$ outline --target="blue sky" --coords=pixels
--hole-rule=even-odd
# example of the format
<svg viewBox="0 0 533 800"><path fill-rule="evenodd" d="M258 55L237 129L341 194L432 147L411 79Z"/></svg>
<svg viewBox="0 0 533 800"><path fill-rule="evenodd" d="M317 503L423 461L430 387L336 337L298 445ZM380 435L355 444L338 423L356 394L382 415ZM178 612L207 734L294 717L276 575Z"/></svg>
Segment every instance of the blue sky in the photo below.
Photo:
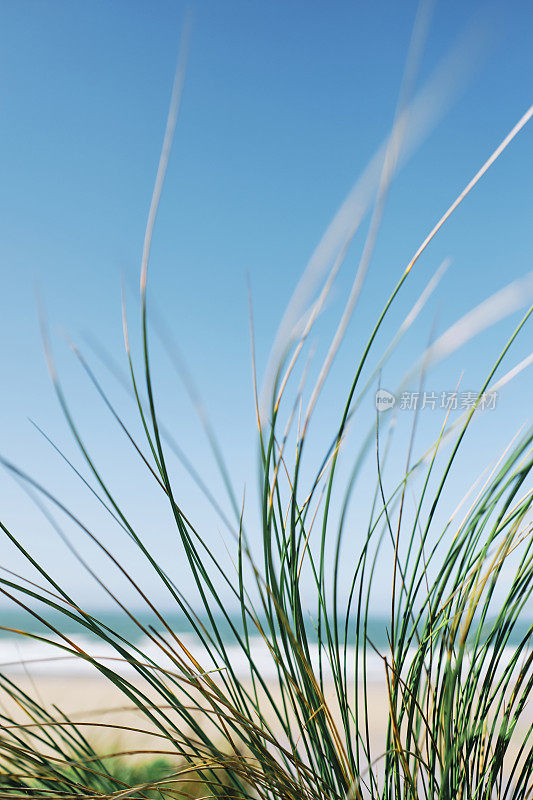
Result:
<svg viewBox="0 0 533 800"><path fill-rule="evenodd" d="M290 294L321 235L350 188L390 129L416 11L414 2L213 2L192 5L193 25L183 101L154 238L149 274L150 294L183 350L232 468L238 495L255 480L255 448L246 284L248 272L253 292L259 371L264 370L269 349ZM124 274L134 332L142 239L163 135L185 7L181 2L3 0L0 13L0 133L1 271L0 316L0 452L35 476L101 529L121 554L127 550L28 419L34 419L79 464L48 379L37 320L36 290L46 309L61 377L79 423L105 473L114 476L118 493L164 555L173 545L166 534L166 512L155 510L142 473L131 460L65 344L64 332L83 346L88 331L120 360L122 356L120 285ZM331 375L330 387L318 419L327 437L364 334L419 242L532 101L531 3L464 2L437 2L416 85L420 85L466 31L473 54L451 108L394 181L363 297ZM444 257L453 259L446 278L384 380L394 383L427 340L434 321L439 332L488 295L532 269L532 127L525 129L442 231L414 270L393 320L398 324ZM7 474L0 478L2 517L41 559L49 559L91 601L93 588ZM203 475L223 498L222 488L188 398L157 347L154 356L161 414ZM495 455L527 416L532 387L531 371L523 373L473 437L471 460L466 459L458 479L458 492L471 471ZM519 318L516 314L467 347L431 379L431 389L453 388L461 370L474 389ZM319 356L333 331L361 249L358 239L318 330ZM212 521L200 496L179 471L176 478L194 517L217 540L219 525ZM99 366L113 399L134 419L128 399ZM509 368L530 352L530 329L512 351ZM5 564L21 564L10 549Z"/></svg>

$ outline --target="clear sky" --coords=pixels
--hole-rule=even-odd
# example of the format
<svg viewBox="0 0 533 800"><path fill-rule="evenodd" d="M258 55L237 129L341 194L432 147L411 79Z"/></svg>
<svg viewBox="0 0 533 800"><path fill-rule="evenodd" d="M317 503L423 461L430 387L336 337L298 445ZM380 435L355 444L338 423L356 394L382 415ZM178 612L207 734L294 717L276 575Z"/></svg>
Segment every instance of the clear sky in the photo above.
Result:
<svg viewBox="0 0 533 800"><path fill-rule="evenodd" d="M264 372L269 349L290 294L325 228L370 158L390 131L417 7L412 1L200 0L191 6L193 23L183 101L154 238L149 274L150 294L184 352L229 463L239 498L244 484L255 484L255 447L246 282L248 272L253 292L259 372ZM143 235L163 134L185 10L183 2L123 0L2 0L0 7L0 265L0 452L65 499L124 555L128 551L57 456L27 420L33 419L80 465L48 379L37 320L36 289L46 309L61 377L77 420L105 474L162 556L177 560L165 511L156 510L153 494L65 345L65 333L88 352L85 337L89 332L123 364L120 286L123 273L137 347L137 289ZM319 416L328 437L363 336L417 246L441 214L533 101L533 6L530 2L446 2L436 4L416 83L418 88L464 35L472 56L463 60L453 104L406 165L392 187L364 294L332 373L329 393ZM399 323L441 261L449 255L453 262L436 295L386 377L393 385L429 337L433 323L439 333L482 299L532 270L533 126L526 128L453 217L417 265L393 319ZM80 571L7 472L0 474L0 515L39 558L45 559L89 602L94 599L91 579ZM225 504L222 487L187 395L157 347L154 357L161 413L178 441ZM523 372L473 436L472 459L462 466L465 487L470 473L494 457L531 411L532 371ZM470 344L428 382L436 390L453 389L462 369L464 388L475 388L520 317L516 314ZM356 243L320 326L318 352L324 353L352 278L361 243ZM190 514L215 542L220 528L187 478L176 468L176 480ZM129 421L134 419L134 407L93 356L92 362ZM508 369L529 353L531 328L509 355ZM2 543L4 565L21 563Z"/></svg>

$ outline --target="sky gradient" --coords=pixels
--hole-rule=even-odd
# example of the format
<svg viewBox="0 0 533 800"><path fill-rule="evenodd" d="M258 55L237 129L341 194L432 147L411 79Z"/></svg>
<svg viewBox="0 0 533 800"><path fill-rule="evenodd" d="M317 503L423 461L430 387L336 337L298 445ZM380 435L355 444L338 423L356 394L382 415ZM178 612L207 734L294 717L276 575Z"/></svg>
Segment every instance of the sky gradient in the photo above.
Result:
<svg viewBox="0 0 533 800"><path fill-rule="evenodd" d="M182 106L153 242L148 293L183 352L230 465L238 496L255 481L256 464L246 281L249 274L253 297L258 369L262 375L279 321L305 264L344 197L391 128L417 7L414 2L212 2L193 3L190 48ZM124 366L120 283L124 275L134 348L138 348L138 279L144 230L159 156L186 6L179 2L95 2L4 0L0 6L0 225L1 229L0 358L0 452L93 521L126 558L128 552L70 471L28 420L34 420L80 466L48 377L39 329L36 295L46 312L62 382L79 424L102 468L163 557L171 551L166 510L156 511L142 471L134 464L69 350L66 335L84 348L116 403L134 420L133 405L91 352L88 339L99 342ZM472 49L455 81L454 102L393 183L363 296L337 359L318 419L328 439L364 335L422 238L531 103L533 6L525 2L453 2L437 2L415 85L419 88L459 40ZM533 127L525 129L455 214L416 266L392 322L398 325L444 257L453 262L437 294L384 378L392 387L435 330L439 333L487 296L532 270ZM0 476L1 519L21 536L38 558L49 559L86 601L93 598L92 580L80 571L10 475ZM161 415L206 481L224 498L222 486L187 394L155 344L154 365ZM481 424L457 482L495 456L528 416L533 388L531 370L523 373ZM464 388L475 389L520 318L515 314L472 343L428 380L429 389L452 390L462 371ZM318 357L324 354L352 280L363 240L357 239L317 332ZM217 542L220 530L195 487L177 470L176 479L193 515ZM506 368L518 363L532 349L530 328L514 347ZM9 549L4 564L20 567L20 559Z"/></svg>

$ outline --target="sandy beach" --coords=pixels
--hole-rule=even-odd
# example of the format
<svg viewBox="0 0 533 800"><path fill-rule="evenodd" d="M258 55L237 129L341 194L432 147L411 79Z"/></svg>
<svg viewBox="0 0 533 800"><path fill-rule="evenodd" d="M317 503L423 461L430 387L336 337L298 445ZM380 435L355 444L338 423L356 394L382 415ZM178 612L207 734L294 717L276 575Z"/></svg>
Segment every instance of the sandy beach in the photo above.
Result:
<svg viewBox="0 0 533 800"><path fill-rule="evenodd" d="M89 677L85 676L46 675L18 676L13 678L19 688L48 708L56 719L58 715L53 706L58 708L71 720L82 726L84 733L100 754L128 753L131 758L144 758L157 752L170 758L175 754L169 747L169 743L121 691L108 680L100 676ZM369 715L369 730L373 757L379 756L385 748L388 701L385 683L373 682L368 685ZM18 723L29 724L28 715L1 691L1 708ZM526 708L517 733L524 732L533 724L533 709L530 704ZM339 718L332 686L326 693L326 698L333 717ZM196 713L195 719L201 718L202 730L214 736L218 735L206 716ZM156 705L161 703L146 686L136 683ZM264 712L271 720L273 715L265 702ZM512 763L515 748L510 747L508 763ZM275 700L279 700L279 692L273 685L272 693ZM170 719L178 720L169 712L167 707L163 707ZM184 732L184 723L178 725L180 731Z"/></svg>
<svg viewBox="0 0 533 800"><path fill-rule="evenodd" d="M48 709L54 717L58 716L53 706L59 708L71 721L83 726L83 732L100 753L133 752L136 757L142 757L156 749L173 756L166 740L161 737L156 728L117 687L103 677L34 675L14 678L18 687ZM369 683L370 733L373 748L378 753L384 750L388 702L384 684ZM2 708L18 723L28 724L29 720L24 711L2 692L0 696ZM338 717L332 686L325 695L334 718ZM202 729L217 735L213 727L204 715L196 714L196 718L202 717ZM147 687L136 683L154 703L161 704L161 698L156 699ZM272 686L272 693L275 700L279 700L279 690ZM273 718L266 701L263 706L265 714ZM182 722L179 730L185 730Z"/></svg>

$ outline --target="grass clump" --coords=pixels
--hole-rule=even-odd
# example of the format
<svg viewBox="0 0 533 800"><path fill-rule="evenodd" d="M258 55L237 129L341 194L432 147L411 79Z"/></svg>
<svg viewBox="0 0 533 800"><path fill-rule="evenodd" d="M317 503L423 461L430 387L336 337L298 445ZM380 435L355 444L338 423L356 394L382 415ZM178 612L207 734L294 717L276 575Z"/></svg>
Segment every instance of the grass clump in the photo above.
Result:
<svg viewBox="0 0 533 800"><path fill-rule="evenodd" d="M484 394L507 380L495 376L533 311L529 308L495 358L470 408L454 418L446 416L436 440L416 456L411 438L404 469L392 476L385 471L396 431L388 416L378 413L346 476L339 467L349 429L398 341L432 292L431 284L381 357L374 357L378 336L417 260L448 217L533 114L528 111L430 232L390 293L357 358L345 403L324 454L314 463L308 443L317 403L365 275L367 246L344 315L314 386L306 388L304 367L297 390L292 389L312 330L355 229L343 234L338 257L303 315L281 327L262 405L256 388L260 475L259 537L246 526L245 508L234 495L226 465L208 423L206 428L236 515L231 521L197 474L191 472L232 533L234 568L226 569L213 554L174 485L168 455L175 447L159 418L151 372L147 272L150 244L181 87L179 72L146 235L141 274L142 375L134 364L125 323L128 376L145 441L137 441L78 350L76 355L168 507L202 606L196 609L132 523L110 484L103 478L75 422L47 350L58 399L92 479L90 486L111 518L147 562L176 610L185 617L203 657L180 635L104 541L42 483L11 464L5 464L39 498L49 521L61 535L61 517L76 525L111 560L144 605L151 621L129 609L114 590L94 576L109 598L151 646L150 653L80 605L27 551L17 534L1 523L3 533L40 575L38 583L4 573L0 583L3 595L42 624L63 654L82 660L116 688L141 721L137 726L75 721L36 700L5 673L1 685L24 719L3 712L0 754L3 774L0 797L221 797L308 800L358 798L525 799L532 794L533 747L531 726L523 725L533 683L532 625L525 619L533 587L533 545L531 517L532 430L522 432L468 497L461 510L443 522L439 511L468 429ZM154 760L132 767L124 756L98 755L90 728L98 725L151 737ZM361 485L370 501L368 519L359 525L359 544L344 556L348 511L354 488ZM369 673L372 657L381 663L385 707L384 746L377 749L372 732L375 719ZM382 590L385 576L392 595L385 646L378 646L370 634L373 593ZM116 661L95 657L54 622L62 617L113 650ZM454 343L453 330L426 350L422 372ZM378 207L390 176L390 162L398 145L395 127L378 184ZM259 639L269 656L273 677L267 677L255 649ZM478 317L461 320L466 337L478 331ZM314 608L305 603L304 581L314 585ZM504 314L517 308L503 295L495 298ZM407 513L406 495L416 486L415 511ZM494 597L506 570L506 594L502 603ZM245 674L234 666L236 649L246 665ZM225 595L231 595L238 615L229 612ZM40 640L45 635L19 631Z"/></svg>

